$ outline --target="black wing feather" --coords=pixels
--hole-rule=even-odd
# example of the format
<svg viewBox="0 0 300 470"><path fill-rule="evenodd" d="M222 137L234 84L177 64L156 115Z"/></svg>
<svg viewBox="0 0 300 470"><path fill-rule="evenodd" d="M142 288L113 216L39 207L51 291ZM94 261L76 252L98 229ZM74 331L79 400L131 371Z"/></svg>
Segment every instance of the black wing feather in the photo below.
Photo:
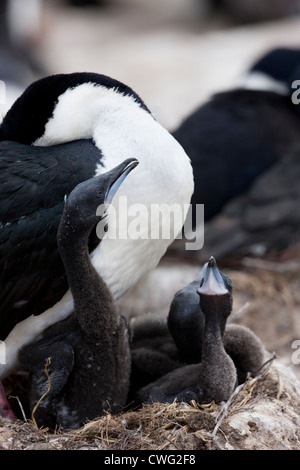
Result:
<svg viewBox="0 0 300 470"><path fill-rule="evenodd" d="M64 268L57 249L56 236L64 204L64 199L76 185L94 175L96 167L101 160L101 153L91 140L83 140L49 147L29 146L9 141L0 142L0 339L4 339L15 324L32 314L38 315L55 304L68 289Z"/></svg>

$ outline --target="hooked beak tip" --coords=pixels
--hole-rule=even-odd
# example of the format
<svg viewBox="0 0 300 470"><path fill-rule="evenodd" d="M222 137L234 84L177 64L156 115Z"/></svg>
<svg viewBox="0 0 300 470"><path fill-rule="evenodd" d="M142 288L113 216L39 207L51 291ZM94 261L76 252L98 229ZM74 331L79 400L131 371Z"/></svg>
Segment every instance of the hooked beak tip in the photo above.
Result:
<svg viewBox="0 0 300 470"><path fill-rule="evenodd" d="M222 295L228 293L228 290L226 286L219 270L217 266L215 258L211 256L208 261L202 284L198 290L198 294L207 295Z"/></svg>
<svg viewBox="0 0 300 470"><path fill-rule="evenodd" d="M214 257L212 256L211 255L208 261L208 267L212 268L216 266L216 261Z"/></svg>

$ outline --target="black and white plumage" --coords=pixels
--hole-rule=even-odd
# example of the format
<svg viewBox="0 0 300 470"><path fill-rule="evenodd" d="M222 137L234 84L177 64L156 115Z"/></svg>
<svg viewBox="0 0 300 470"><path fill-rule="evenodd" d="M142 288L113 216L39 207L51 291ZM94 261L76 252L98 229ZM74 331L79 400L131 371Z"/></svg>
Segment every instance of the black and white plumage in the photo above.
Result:
<svg viewBox="0 0 300 470"><path fill-rule="evenodd" d="M290 97L292 81L297 78L300 64L300 50L291 48L281 47L270 50L255 62L244 77L241 84L243 88L252 90L255 89L262 91L272 91L276 93Z"/></svg>
<svg viewBox="0 0 300 470"><path fill-rule="evenodd" d="M272 51L260 59L253 67L244 82L245 89L257 89L265 103L265 112L263 121L258 115L256 121L264 129L270 128L269 140L267 144L260 144L259 153L253 153L253 159L271 148L274 153L275 161L269 168L259 174L241 194L226 203L220 212L206 227L206 241L201 256L205 257L213 251L219 259L232 255L241 257L249 255L260 256L285 249L299 241L300 218L298 209L300 198L299 186L300 166L300 123L299 104L292 97L293 93L299 94L295 88L294 81L299 79L300 69L300 50L280 48ZM249 130L249 139L253 138L252 129L256 124L252 118ZM245 138L245 147L249 146Z"/></svg>
<svg viewBox="0 0 300 470"><path fill-rule="evenodd" d="M296 77L300 62L300 51L296 49L278 48L267 53L253 65L238 87L215 95L186 118L172 134L182 144L191 159L195 178L195 189L192 199L192 204L204 204L204 220L208 221L219 214L228 202L247 192L258 177L265 173L284 158L286 154L299 144L300 124L298 109L291 100L291 83ZM221 256L214 248L219 248L216 244L209 247L203 256L205 260L210 253L214 253L216 257ZM204 248L209 240L210 234L206 234Z"/></svg>
<svg viewBox="0 0 300 470"><path fill-rule="evenodd" d="M50 302L58 302L68 288L65 271L59 255L56 239L56 235L64 204L64 198L76 184L89 178L95 171L101 154L91 141L85 140L41 148L32 146L29 153L27 145L6 141L0 143L0 197L1 219L0 239L1 287L0 297L1 313L1 340L5 339L16 323L21 321L31 314L38 315L48 308ZM95 235L91 239L91 248L100 242ZM85 165L80 164L85 158Z"/></svg>
<svg viewBox="0 0 300 470"><path fill-rule="evenodd" d="M0 337L6 341L7 364L0 364L0 377L7 375L15 365L17 352L21 346L33 340L44 328L69 315L73 308L73 301L67 286L63 287L61 265L56 265L55 237L64 198L78 183L112 168L127 158L137 158L140 164L136 171L127 178L110 208L117 216L111 219L110 228L118 237L105 237L100 245L95 237L91 243L91 256L93 264L110 288L115 298L119 298L144 275L155 267L176 234L180 232L193 189L193 175L189 159L180 145L153 117L146 106L134 91L118 81L102 75L90 73L76 73L50 76L33 83L14 104L5 117L0 128L0 154L2 169L6 173L7 191L2 199L0 215L2 240L9 241L9 251L5 250L2 258L1 291L6 293L1 302L11 307L0 311ZM183 218L168 238L152 239L150 224L143 224L143 230L138 240L127 236L128 213L126 209L135 204L142 204L149 212L152 204L179 204L182 209ZM27 223L31 212L34 225L40 216L35 239L30 236L31 227ZM19 196L18 217L14 218L15 208L11 203L12 193L10 187ZM61 155L63 162L59 162L51 152L57 144L63 144ZM30 299L34 299L35 316L28 317L27 305ZM72 158L76 139L81 141L78 157ZM127 197L125 211L120 204L121 198ZM33 279L25 288L24 279L29 277ZM23 195L23 184L29 184ZM38 197L30 195L33 190L37 192ZM9 225L10 218L14 220L14 226ZM18 323L20 318L26 318L24 322ZM7 221L3 223L4 213Z"/></svg>
<svg viewBox="0 0 300 470"><path fill-rule="evenodd" d="M49 327L38 342L26 346L20 352L20 362L22 367L32 373L29 397L31 413L39 399L46 393L48 384L45 374L45 364L47 367L51 388L39 405L34 417L39 426L46 426L54 430L59 427L68 428L76 428L87 420L92 420L101 415L107 410L114 412L120 411L126 405L130 374L130 354L128 325L125 319L120 316L115 300L106 284L93 267L89 255L89 236L96 224L109 224L106 209L119 187L127 176L139 163L134 159L129 159L108 172L78 184L66 200L57 236L58 246L66 271L69 284L74 300L74 313L66 320ZM98 214L99 205L103 207Z"/></svg>

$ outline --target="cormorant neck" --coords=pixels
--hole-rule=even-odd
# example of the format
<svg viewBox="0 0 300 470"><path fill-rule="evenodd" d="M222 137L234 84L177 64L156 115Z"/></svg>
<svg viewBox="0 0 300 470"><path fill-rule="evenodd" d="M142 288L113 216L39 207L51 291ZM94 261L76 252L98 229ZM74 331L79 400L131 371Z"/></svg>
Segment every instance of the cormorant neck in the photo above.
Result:
<svg viewBox="0 0 300 470"><path fill-rule="evenodd" d="M62 219L61 225L59 230L58 239L59 250L65 267L69 285L74 301L74 307L76 316L81 327L88 336L102 336L110 329L110 334L118 327L118 313L114 299L108 287L105 282L92 265L89 254L88 245L90 230L84 230L71 227Z"/></svg>
<svg viewBox="0 0 300 470"><path fill-rule="evenodd" d="M202 350L202 360L206 360L208 357L210 362L215 361L220 354L226 354L225 349L223 343L223 337L226 325L227 317L224 313L220 308L220 301L222 296L218 296L208 299L202 300L201 304L202 308L205 313L205 327ZM207 300L210 303L209 308L205 305Z"/></svg>

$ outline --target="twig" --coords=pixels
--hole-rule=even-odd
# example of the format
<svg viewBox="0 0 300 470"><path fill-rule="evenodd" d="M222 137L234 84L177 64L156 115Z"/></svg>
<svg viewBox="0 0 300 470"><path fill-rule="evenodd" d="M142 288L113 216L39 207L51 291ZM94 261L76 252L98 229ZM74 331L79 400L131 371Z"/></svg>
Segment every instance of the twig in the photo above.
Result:
<svg viewBox="0 0 300 470"><path fill-rule="evenodd" d="M274 272L282 273L291 272L291 273L299 271L299 261L293 262L295 261L278 262L245 257L242 262L243 266L257 268L268 270Z"/></svg>
<svg viewBox="0 0 300 470"><path fill-rule="evenodd" d="M262 365L259 370L263 371L258 375L255 378L256 380L260 380L266 375L270 368L273 362L277 357L276 353L274 352L273 352L271 357L265 361Z"/></svg>
<svg viewBox="0 0 300 470"><path fill-rule="evenodd" d="M46 392L42 395L36 404L32 412L32 420L37 429L38 428L34 415L37 409L41 402L44 398L49 392L51 388L51 383L49 374L47 368L51 362L50 356L49 358L47 358L44 370L48 380L48 388Z"/></svg>
<svg viewBox="0 0 300 470"><path fill-rule="evenodd" d="M26 423L28 423L23 407L18 396L14 396L10 395L9 398L11 398L16 399L21 410L23 418Z"/></svg>
<svg viewBox="0 0 300 470"><path fill-rule="evenodd" d="M156 449L159 450L163 450L166 446L170 444L171 444L172 446L173 444L176 449L181 450L172 440L165 436L164 435L164 439L167 440ZM172 438L175 439L175 436Z"/></svg>
<svg viewBox="0 0 300 470"><path fill-rule="evenodd" d="M212 433L212 438L213 440L221 450L225 450L224 448L219 442L216 436L217 433L219 428L223 421L227 413L229 407L233 399L240 391L245 386L246 382L244 382L244 383L238 386L231 395L227 401L223 404L221 409L216 418L217 423Z"/></svg>
<svg viewBox="0 0 300 470"><path fill-rule="evenodd" d="M236 318L240 316L245 313L245 311L249 308L250 304L250 302L246 302L246 303L231 315L231 321Z"/></svg>
<svg viewBox="0 0 300 470"><path fill-rule="evenodd" d="M277 400L279 400L283 391L283 385L280 373L278 372L280 371L277 371L278 379L278 391L276 397Z"/></svg>
<svg viewBox="0 0 300 470"><path fill-rule="evenodd" d="M212 433L212 439L221 450L225 450L223 446L219 442L216 435L224 419L227 414L229 407L233 400L233 399L245 386L249 377L247 377L246 381L238 386L231 395L227 401L223 404L221 409L216 418L216 425ZM271 357L267 360L264 363L259 370L263 371L252 380L253 385L258 381L264 378L277 356L274 352Z"/></svg>

